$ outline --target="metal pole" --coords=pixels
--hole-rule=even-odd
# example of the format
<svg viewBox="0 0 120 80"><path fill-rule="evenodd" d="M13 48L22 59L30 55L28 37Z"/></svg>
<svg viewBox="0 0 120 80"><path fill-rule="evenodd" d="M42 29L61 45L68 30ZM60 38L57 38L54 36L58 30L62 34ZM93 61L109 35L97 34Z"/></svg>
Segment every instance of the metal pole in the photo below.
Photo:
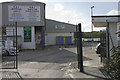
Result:
<svg viewBox="0 0 120 80"><path fill-rule="evenodd" d="M78 34L79 36L78 32L79 34L78 29L78 25L76 25L76 35L75 33L76 37L75 37L77 49L77 53L78 65L78 69L80 69L80 61L79 52L80 54L79 49L79 39Z"/></svg>
<svg viewBox="0 0 120 80"><path fill-rule="evenodd" d="M93 42L93 26L92 22L93 10L94 6L92 6L91 9L91 32L92 44ZM93 47L93 44L90 46Z"/></svg>
<svg viewBox="0 0 120 80"><path fill-rule="evenodd" d="M78 67L80 68L80 72L84 72L83 69L83 59L82 46L82 37L81 24L78 24L79 30L79 35L78 40L79 38L78 43L79 48L78 46L79 49L78 56L78 61L79 59L78 64L79 66Z"/></svg>
<svg viewBox="0 0 120 80"><path fill-rule="evenodd" d="M78 46L77 42L78 43L77 41L78 39L76 36L75 38L75 45L77 45L77 46L78 48ZM77 23L76 26L76 33L74 34L77 34ZM77 52L78 50L78 49L77 47Z"/></svg>
<svg viewBox="0 0 120 80"><path fill-rule="evenodd" d="M16 34L16 69L18 69L18 58L17 55L18 57L17 52L17 22L15 22Z"/></svg>
<svg viewBox="0 0 120 80"><path fill-rule="evenodd" d="M14 28L13 30L13 47L15 47L14 42L14 37L15 39L14 32ZM14 69L16 64L15 63L15 56L14 59Z"/></svg>
<svg viewBox="0 0 120 80"><path fill-rule="evenodd" d="M14 46L14 36L15 38L14 33L14 28L13 31L13 48Z"/></svg>
<svg viewBox="0 0 120 80"><path fill-rule="evenodd" d="M109 45L109 22L107 22L107 56L109 60L110 55L109 50L110 52Z"/></svg>

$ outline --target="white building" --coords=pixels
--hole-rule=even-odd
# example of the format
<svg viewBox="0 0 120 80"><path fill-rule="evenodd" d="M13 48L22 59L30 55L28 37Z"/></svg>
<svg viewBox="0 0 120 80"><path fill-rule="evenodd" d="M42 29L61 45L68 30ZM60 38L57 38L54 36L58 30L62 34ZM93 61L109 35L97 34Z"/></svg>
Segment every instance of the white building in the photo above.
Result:
<svg viewBox="0 0 120 80"><path fill-rule="evenodd" d="M46 19L46 29L45 42L46 45L56 45L57 43L57 37L59 37L63 38L64 36L64 40L63 40L65 45L66 44L68 43L65 43L65 39L66 41L65 37L68 38L66 37L71 37L71 43L75 42L74 41L74 34L76 27L77 26L68 23L60 22L48 19Z"/></svg>
<svg viewBox="0 0 120 80"><path fill-rule="evenodd" d="M23 50L24 49L36 49L38 45L38 47L45 47L45 45L56 45L57 43L57 37L64 36L64 37L66 36L71 37L71 44L73 41L75 29L75 25L70 24L56 21L47 19L45 19L45 6L46 4L39 2L24 2L14 1L12 2L5 2L0 4L0 9L1 13L0 14L0 19L2 19L0 25L2 27L6 27L6 34L7 40L9 40L13 41L14 37L13 34L15 34L15 22L17 22L17 30L18 46L21 46ZM14 32L13 30L14 28ZM10 31L11 30L13 31Z"/></svg>

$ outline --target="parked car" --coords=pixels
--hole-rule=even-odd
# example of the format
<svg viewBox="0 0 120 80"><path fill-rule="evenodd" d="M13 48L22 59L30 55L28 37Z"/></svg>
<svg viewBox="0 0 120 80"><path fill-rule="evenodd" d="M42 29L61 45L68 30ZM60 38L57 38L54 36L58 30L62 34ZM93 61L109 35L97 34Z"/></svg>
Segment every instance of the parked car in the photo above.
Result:
<svg viewBox="0 0 120 80"><path fill-rule="evenodd" d="M5 41L4 40L0 40L0 54L4 54L5 56L5 49L4 45Z"/></svg>
<svg viewBox="0 0 120 80"><path fill-rule="evenodd" d="M16 47L9 47L11 48L6 48L5 50L8 55L16 55ZM17 49L17 54L19 52Z"/></svg>
<svg viewBox="0 0 120 80"><path fill-rule="evenodd" d="M102 47L103 43L99 43L96 47L96 52L97 54L101 54L102 50Z"/></svg>
<svg viewBox="0 0 120 80"><path fill-rule="evenodd" d="M1 40L0 41L2 44L0 45L0 49L2 52L1 51L2 55L7 56L11 56L12 54L12 56L15 55L16 55L16 47L9 46L5 46L5 41ZM19 51L20 50L17 50L17 54Z"/></svg>

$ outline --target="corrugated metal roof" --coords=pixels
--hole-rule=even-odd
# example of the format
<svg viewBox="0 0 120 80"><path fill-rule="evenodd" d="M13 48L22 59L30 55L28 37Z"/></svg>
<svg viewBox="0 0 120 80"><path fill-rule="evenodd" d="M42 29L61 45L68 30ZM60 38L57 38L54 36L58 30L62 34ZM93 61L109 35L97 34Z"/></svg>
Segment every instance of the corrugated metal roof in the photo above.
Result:
<svg viewBox="0 0 120 80"><path fill-rule="evenodd" d="M76 25L69 23L58 21L50 19L46 19L46 21L51 21L60 23L65 24L76 26Z"/></svg>

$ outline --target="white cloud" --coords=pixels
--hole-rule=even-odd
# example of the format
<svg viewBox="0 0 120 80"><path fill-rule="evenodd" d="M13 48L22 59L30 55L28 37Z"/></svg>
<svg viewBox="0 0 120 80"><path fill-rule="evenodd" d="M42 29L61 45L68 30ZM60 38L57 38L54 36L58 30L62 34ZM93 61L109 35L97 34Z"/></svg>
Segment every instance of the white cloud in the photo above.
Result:
<svg viewBox="0 0 120 80"><path fill-rule="evenodd" d="M48 0L46 1L49 2L119 2L119 0ZM42 1L43 2L47 0L44 0L39 0L37 1Z"/></svg>
<svg viewBox="0 0 120 80"><path fill-rule="evenodd" d="M44 2L44 3L51 2L119 2L119 0L34 0L32 1ZM2 2L10 1L14 1L12 0L0 0L0 4ZM28 2L28 1L27 0L27 2Z"/></svg>
<svg viewBox="0 0 120 80"><path fill-rule="evenodd" d="M120 14L120 11L114 10L112 10L108 12L107 15L116 15Z"/></svg>
<svg viewBox="0 0 120 80"><path fill-rule="evenodd" d="M46 17L47 19L51 19L59 21L68 23L68 22L72 24L76 24L75 25L79 23L83 24L82 25L82 30L85 31L89 31L90 32L91 31L90 22L91 21L88 21L84 18L82 17L82 13L77 13L76 11L72 10L66 10L62 4L55 4L53 9L48 8L50 7L45 7L47 8L46 11Z"/></svg>
<svg viewBox="0 0 120 80"><path fill-rule="evenodd" d="M56 11L60 11L64 9L64 6L60 4L55 4L54 7L55 12Z"/></svg>
<svg viewBox="0 0 120 80"><path fill-rule="evenodd" d="M34 0L32 1L42 2L46 4L51 0Z"/></svg>

